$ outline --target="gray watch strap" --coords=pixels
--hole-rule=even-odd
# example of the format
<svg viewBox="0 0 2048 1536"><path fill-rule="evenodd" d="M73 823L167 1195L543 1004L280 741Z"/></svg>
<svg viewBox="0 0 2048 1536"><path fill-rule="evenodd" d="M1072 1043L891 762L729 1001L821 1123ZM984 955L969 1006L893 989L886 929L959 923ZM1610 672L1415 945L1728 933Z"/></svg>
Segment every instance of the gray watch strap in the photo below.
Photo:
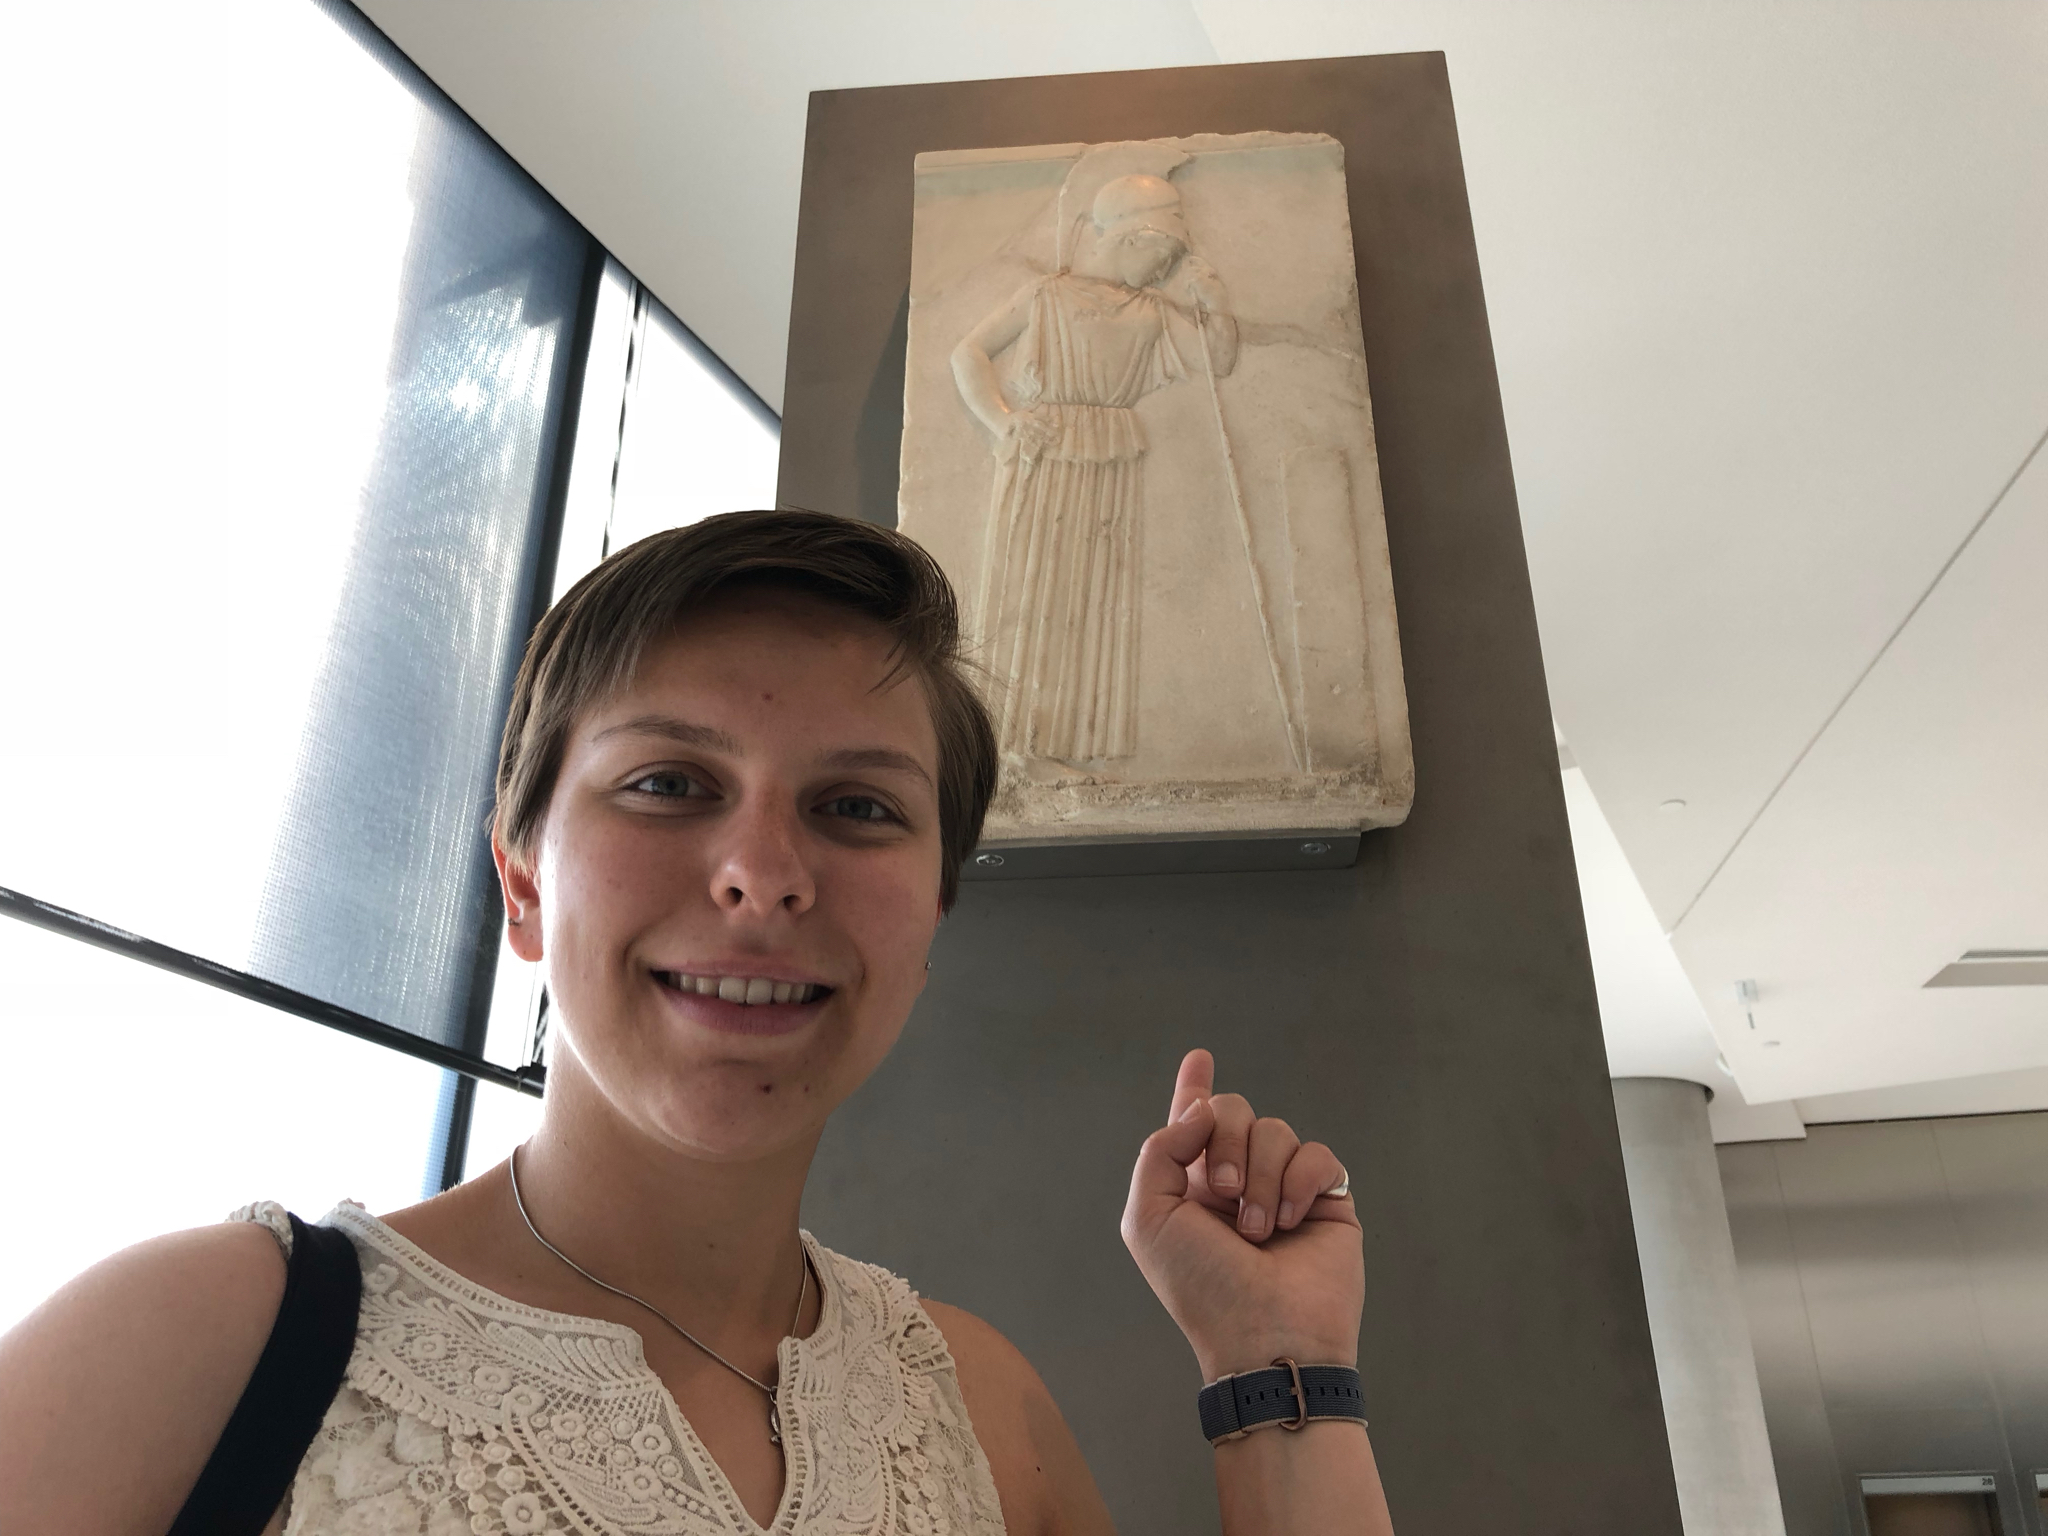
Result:
<svg viewBox="0 0 2048 1536"><path fill-rule="evenodd" d="M1237 1438L1267 1424L1296 1429L1307 1423L1327 1419L1348 1419L1364 1424L1366 1417L1360 1375L1354 1367L1329 1365L1299 1365L1284 1358L1271 1367L1224 1377L1202 1389L1197 1402L1204 1435L1214 1443Z"/></svg>

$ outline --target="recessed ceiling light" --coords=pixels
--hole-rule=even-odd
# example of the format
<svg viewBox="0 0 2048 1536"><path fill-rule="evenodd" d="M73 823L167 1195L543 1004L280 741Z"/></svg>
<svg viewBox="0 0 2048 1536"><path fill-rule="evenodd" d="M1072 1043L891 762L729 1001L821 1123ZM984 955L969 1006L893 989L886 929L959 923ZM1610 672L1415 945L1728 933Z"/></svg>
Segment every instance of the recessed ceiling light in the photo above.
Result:
<svg viewBox="0 0 2048 1536"><path fill-rule="evenodd" d="M1661 802L1657 808L1662 813L1669 815L1683 812L1687 807L1688 802L1681 798L1672 798Z"/></svg>

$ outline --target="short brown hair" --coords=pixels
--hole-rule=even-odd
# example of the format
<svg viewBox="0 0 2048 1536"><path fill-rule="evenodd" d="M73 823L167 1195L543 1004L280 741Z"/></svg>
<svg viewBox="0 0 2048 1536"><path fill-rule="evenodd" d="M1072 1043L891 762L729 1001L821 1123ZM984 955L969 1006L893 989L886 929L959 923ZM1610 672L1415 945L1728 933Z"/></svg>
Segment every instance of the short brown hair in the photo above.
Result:
<svg viewBox="0 0 2048 1536"><path fill-rule="evenodd" d="M530 866L576 720L589 707L630 684L646 649L718 594L747 586L804 592L873 620L890 635L896 667L914 674L925 690L937 736L942 905L949 909L957 896L959 869L975 845L996 783L997 749L988 714L966 673L954 590L937 564L916 542L878 525L807 511L729 513L650 536L605 559L547 611L526 647L503 736L496 781L495 834L509 856Z"/></svg>

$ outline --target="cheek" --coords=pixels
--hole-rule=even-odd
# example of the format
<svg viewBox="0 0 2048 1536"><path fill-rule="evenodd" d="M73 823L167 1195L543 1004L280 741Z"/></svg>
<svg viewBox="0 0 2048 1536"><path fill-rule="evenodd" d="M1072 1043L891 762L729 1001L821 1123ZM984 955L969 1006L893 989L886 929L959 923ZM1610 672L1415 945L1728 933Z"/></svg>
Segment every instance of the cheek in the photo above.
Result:
<svg viewBox="0 0 2048 1536"><path fill-rule="evenodd" d="M676 866L676 849L671 839L650 836L644 829L603 816L592 816L567 829L554 847L558 905L574 905L600 920L630 922L647 906L676 902L677 881L685 872Z"/></svg>
<svg viewBox="0 0 2048 1536"><path fill-rule="evenodd" d="M558 987L598 976L609 970L637 932L675 902L677 871L662 869L648 854L647 840L597 824L567 829L574 834L555 839L544 849L542 862L543 916L549 971Z"/></svg>
<svg viewBox="0 0 2048 1536"><path fill-rule="evenodd" d="M936 877L920 864L904 864L886 871L869 871L857 885L848 885L841 906L845 929L866 959L871 981L897 988L921 976L936 920L938 892Z"/></svg>

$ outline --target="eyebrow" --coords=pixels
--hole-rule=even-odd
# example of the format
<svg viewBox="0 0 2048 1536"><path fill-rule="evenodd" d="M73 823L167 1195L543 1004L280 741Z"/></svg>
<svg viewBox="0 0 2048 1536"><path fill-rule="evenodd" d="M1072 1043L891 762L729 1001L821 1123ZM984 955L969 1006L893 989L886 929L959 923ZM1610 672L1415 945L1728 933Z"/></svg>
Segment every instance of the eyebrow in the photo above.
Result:
<svg viewBox="0 0 2048 1536"><path fill-rule="evenodd" d="M723 730L664 715L642 715L606 727L591 738L594 742L625 734L655 736L689 746L721 752L734 757L746 755L738 738ZM914 755L895 749L882 747L845 748L825 754L820 761L827 767L844 770L880 769L908 772L935 789L931 776Z"/></svg>
<svg viewBox="0 0 2048 1536"><path fill-rule="evenodd" d="M729 733L719 729L663 715L643 715L606 727L592 738L593 742L600 742L615 736L629 734L661 737L684 745L717 751L734 756L744 755L740 742Z"/></svg>
<svg viewBox="0 0 2048 1536"><path fill-rule="evenodd" d="M919 761L910 754L891 748L869 747L842 750L826 754L822 760L825 766L841 769L892 769L913 774L931 788L935 788L930 775Z"/></svg>

